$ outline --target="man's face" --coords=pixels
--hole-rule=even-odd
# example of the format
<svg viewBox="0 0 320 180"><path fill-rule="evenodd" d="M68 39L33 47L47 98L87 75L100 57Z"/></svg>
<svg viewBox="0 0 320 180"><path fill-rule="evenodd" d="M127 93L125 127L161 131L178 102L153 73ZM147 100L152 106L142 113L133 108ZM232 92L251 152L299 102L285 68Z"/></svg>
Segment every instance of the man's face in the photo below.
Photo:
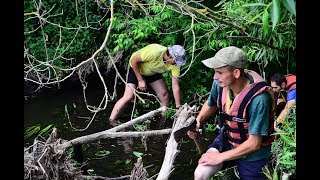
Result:
<svg viewBox="0 0 320 180"><path fill-rule="evenodd" d="M273 81L271 81L271 86L273 91L276 93L280 92L281 88L282 87L278 85Z"/></svg>
<svg viewBox="0 0 320 180"><path fill-rule="evenodd" d="M226 67L221 67L223 68L218 68L214 69L215 71L213 78L214 79L218 81L221 88L222 87L230 86L236 79L234 75L233 71L228 71L230 70Z"/></svg>
<svg viewBox="0 0 320 180"><path fill-rule="evenodd" d="M167 52L165 54L164 52L164 57L165 63L168 63L173 65L174 63L175 65L175 62L172 56Z"/></svg>

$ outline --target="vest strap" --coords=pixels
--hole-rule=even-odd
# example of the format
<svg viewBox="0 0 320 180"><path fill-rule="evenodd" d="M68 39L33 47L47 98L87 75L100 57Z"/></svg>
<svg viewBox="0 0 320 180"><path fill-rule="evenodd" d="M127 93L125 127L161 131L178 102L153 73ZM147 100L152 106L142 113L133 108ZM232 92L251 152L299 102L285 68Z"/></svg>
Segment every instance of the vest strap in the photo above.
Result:
<svg viewBox="0 0 320 180"><path fill-rule="evenodd" d="M295 82L293 82L287 86L286 89L287 90L288 90L295 84L297 83Z"/></svg>

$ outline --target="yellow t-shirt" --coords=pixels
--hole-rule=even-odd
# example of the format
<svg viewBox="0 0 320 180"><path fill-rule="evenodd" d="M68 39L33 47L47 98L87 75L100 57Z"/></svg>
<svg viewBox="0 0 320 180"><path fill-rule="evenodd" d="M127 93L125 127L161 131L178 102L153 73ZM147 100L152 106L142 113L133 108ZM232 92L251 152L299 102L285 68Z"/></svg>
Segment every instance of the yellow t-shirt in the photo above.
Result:
<svg viewBox="0 0 320 180"><path fill-rule="evenodd" d="M129 61L130 66L132 67L132 58L137 55L140 55L142 62L143 63L139 63L139 69L141 74L145 76L150 76L155 74L158 73L162 74L166 71L171 71L172 76L176 77L180 75L180 67L175 64L176 65L168 64L164 63L163 58L164 53L167 49L168 48L159 44L149 44L143 48L133 53Z"/></svg>

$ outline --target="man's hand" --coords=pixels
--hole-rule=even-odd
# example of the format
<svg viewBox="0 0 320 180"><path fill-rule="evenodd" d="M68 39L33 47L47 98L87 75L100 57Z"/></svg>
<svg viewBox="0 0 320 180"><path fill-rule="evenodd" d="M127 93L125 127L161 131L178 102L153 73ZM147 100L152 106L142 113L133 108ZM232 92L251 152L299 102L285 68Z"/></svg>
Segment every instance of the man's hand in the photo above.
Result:
<svg viewBox="0 0 320 180"><path fill-rule="evenodd" d="M146 91L147 87L146 82L143 80L139 80L138 83L138 88L142 91Z"/></svg>
<svg viewBox="0 0 320 180"><path fill-rule="evenodd" d="M199 121L196 119L196 126L194 130L191 130L187 131L187 136L188 134L189 138L194 139L198 138L201 133L202 135L202 129L200 129L200 125L201 125Z"/></svg>
<svg viewBox="0 0 320 180"><path fill-rule="evenodd" d="M188 138L195 139L199 136L199 132L193 131L189 131L191 130L187 131L187 135L190 137Z"/></svg>
<svg viewBox="0 0 320 180"><path fill-rule="evenodd" d="M280 99L277 99L277 105L283 102L285 102L282 98L278 98Z"/></svg>
<svg viewBox="0 0 320 180"><path fill-rule="evenodd" d="M200 128L201 125L200 120L196 119L196 123L197 121L196 126L196 127L195 131L198 132L203 133L201 131L203 130L201 129Z"/></svg>
<svg viewBox="0 0 320 180"><path fill-rule="evenodd" d="M199 164L206 165L217 165L223 163L223 159L222 159L219 151L206 151L208 152L204 153L198 161Z"/></svg>
<svg viewBox="0 0 320 180"><path fill-rule="evenodd" d="M183 107L180 105L176 105L175 112L176 110L176 113L182 109Z"/></svg>
<svg viewBox="0 0 320 180"><path fill-rule="evenodd" d="M281 129L283 125L283 120L281 119L278 120L278 119L274 121L274 130L277 132L281 131Z"/></svg>

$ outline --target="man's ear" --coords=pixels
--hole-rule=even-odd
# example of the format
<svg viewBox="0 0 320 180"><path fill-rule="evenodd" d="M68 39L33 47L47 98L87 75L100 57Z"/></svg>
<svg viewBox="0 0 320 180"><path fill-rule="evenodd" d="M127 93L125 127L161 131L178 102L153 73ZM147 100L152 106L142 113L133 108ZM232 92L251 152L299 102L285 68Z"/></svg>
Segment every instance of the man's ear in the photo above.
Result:
<svg viewBox="0 0 320 180"><path fill-rule="evenodd" d="M236 79L237 77L237 80L240 76L240 69L235 69L233 72L233 73Z"/></svg>

